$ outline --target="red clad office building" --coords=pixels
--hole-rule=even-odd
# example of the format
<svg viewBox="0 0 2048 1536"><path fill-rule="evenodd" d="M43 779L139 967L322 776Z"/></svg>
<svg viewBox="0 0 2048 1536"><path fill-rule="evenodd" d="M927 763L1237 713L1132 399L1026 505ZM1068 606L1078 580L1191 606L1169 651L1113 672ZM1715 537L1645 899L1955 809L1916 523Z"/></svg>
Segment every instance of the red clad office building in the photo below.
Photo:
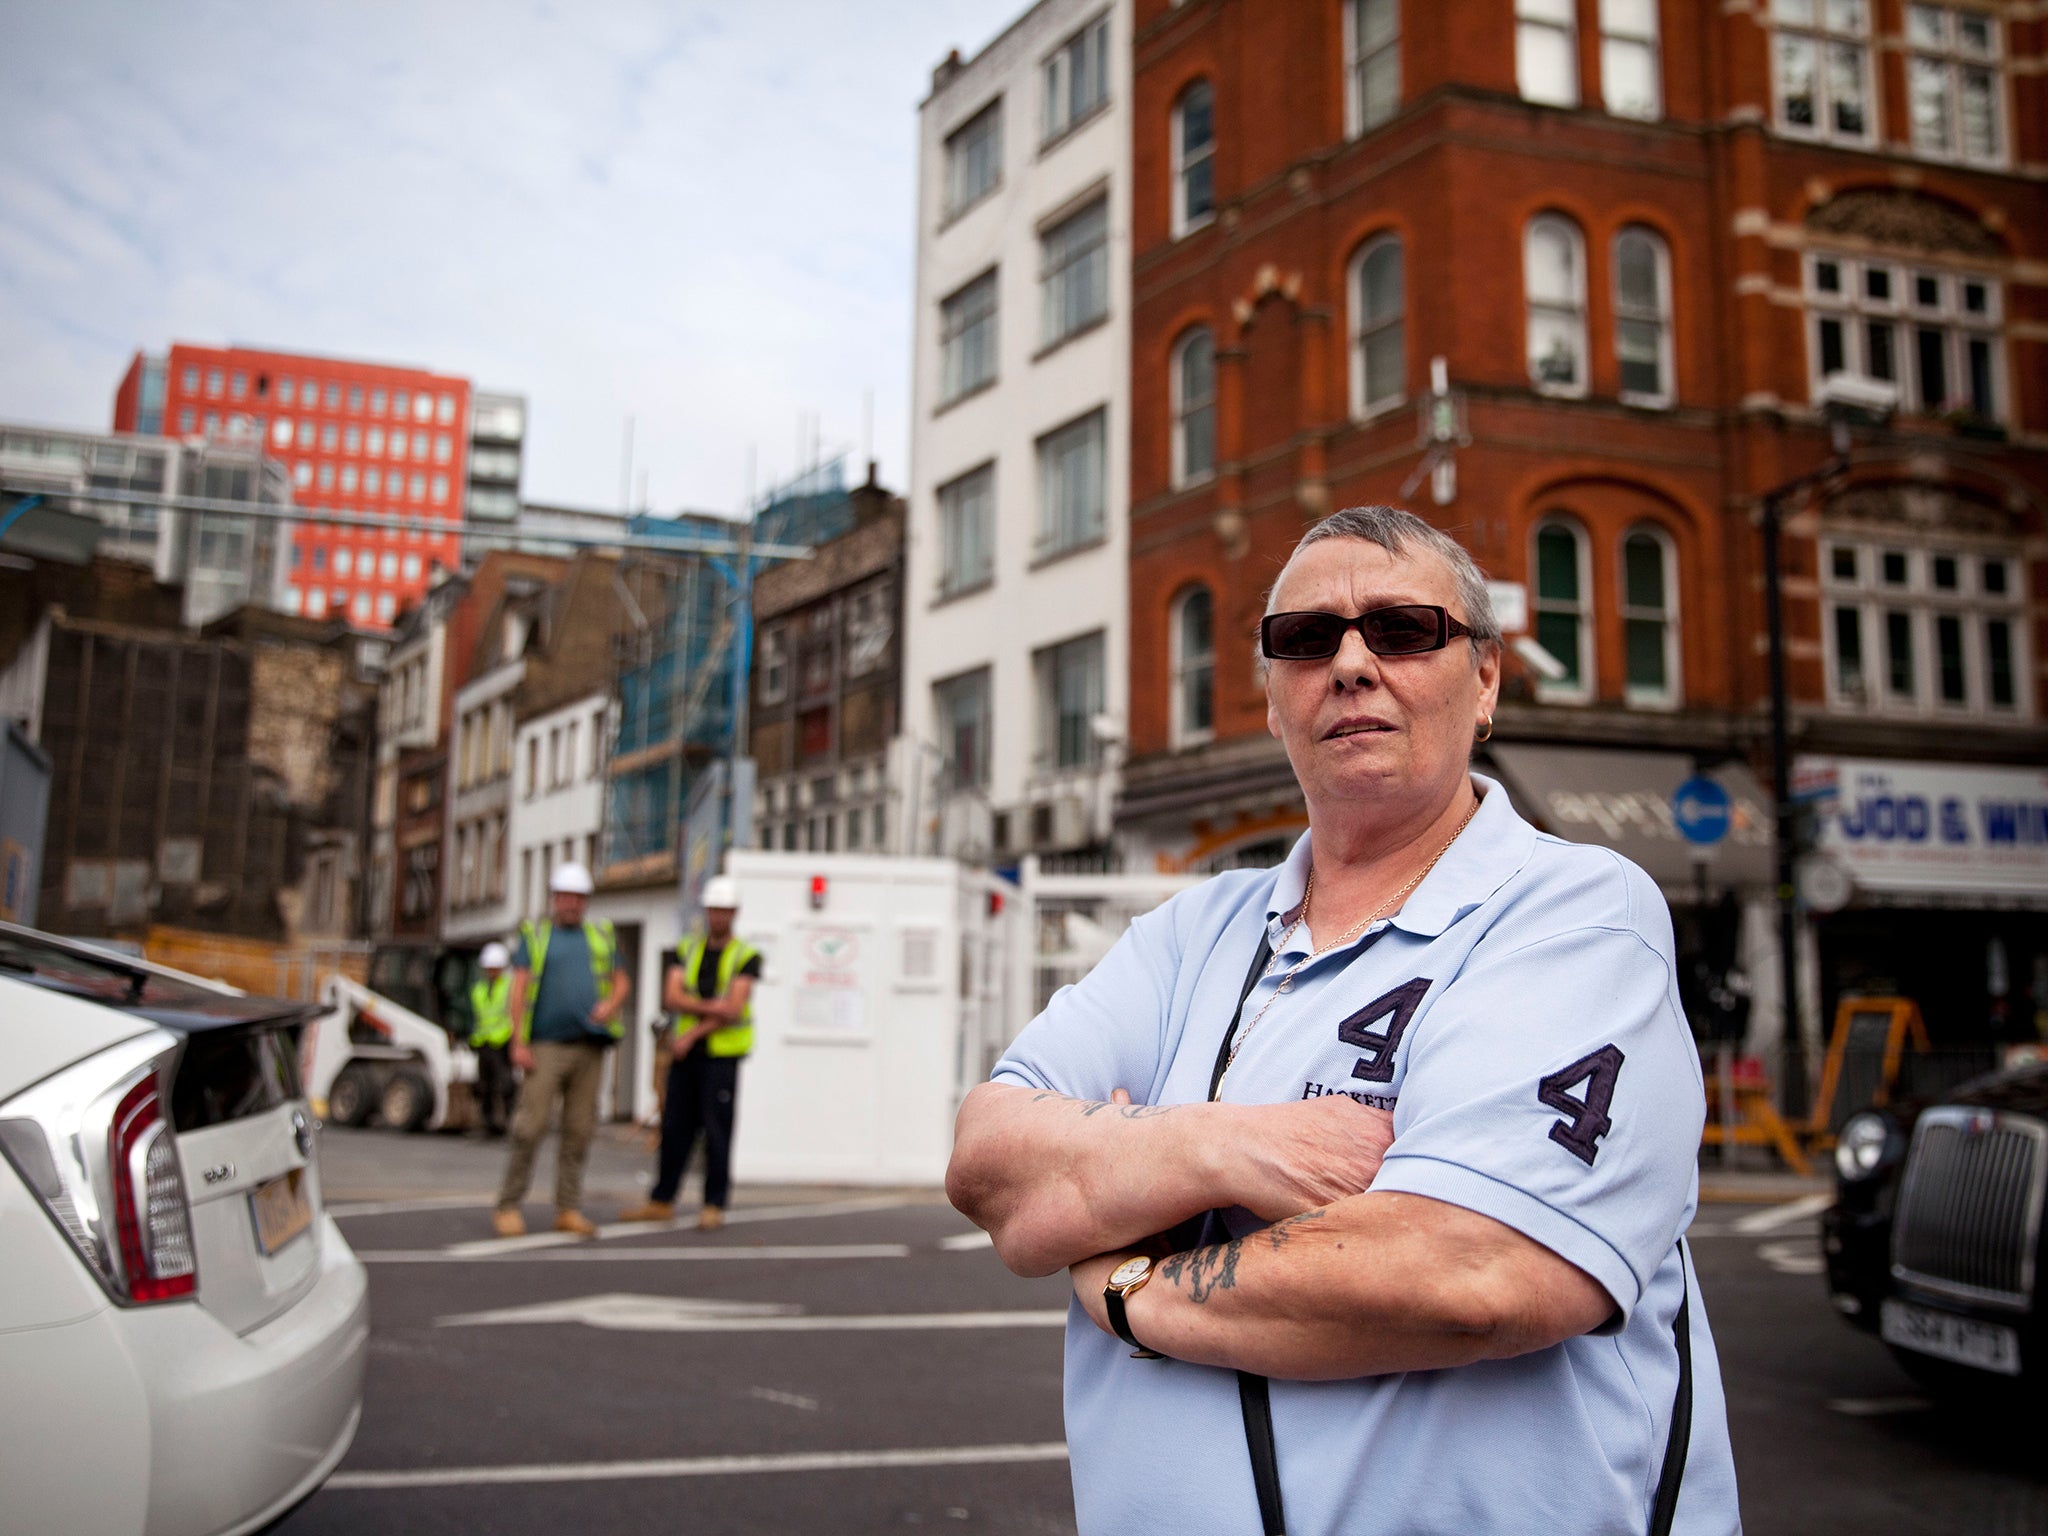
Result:
<svg viewBox="0 0 2048 1536"><path fill-rule="evenodd" d="M1677 899L1683 950L1748 973L1765 1030L1776 1021L1762 496L1829 461L1828 395L1897 409L1858 430L1848 470L1786 504L1781 564L1793 750L1841 806L1959 806L1945 828L1902 810L1830 822L1806 960L1825 1008L1846 988L1910 992L1951 1035L2048 1021L2048 849L2029 850L2000 806L2048 802L2043 601L2048 589L2048 20L2036 6L1851 0L1136 0L1134 25L1130 756L1119 825L1127 845L1167 869L1273 860L1306 822L1251 664L1265 591L1301 530L1328 510L1377 501L1403 503L1454 534L1528 610L1483 768L1500 775L1526 813L1566 836L1611 843L1645 864ZM1700 877L1669 816L1671 786L1701 768L1734 792L1734 830Z"/></svg>
<svg viewBox="0 0 2048 1536"><path fill-rule="evenodd" d="M301 521L295 525L284 592L287 609L313 617L342 616L359 625L383 629L427 588L434 566L459 566L472 390L468 380L415 368L325 358L237 346L219 347L174 343L165 357L137 353L116 393L114 430L156 432L179 438L259 436L269 454L291 466L295 506L375 521L362 523Z"/></svg>

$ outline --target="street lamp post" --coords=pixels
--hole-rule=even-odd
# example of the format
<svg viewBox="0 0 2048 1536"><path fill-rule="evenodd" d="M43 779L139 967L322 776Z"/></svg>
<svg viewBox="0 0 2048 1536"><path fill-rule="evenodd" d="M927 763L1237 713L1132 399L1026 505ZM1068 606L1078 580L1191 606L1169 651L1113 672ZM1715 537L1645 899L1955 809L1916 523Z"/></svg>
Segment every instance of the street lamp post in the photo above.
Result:
<svg viewBox="0 0 2048 1536"><path fill-rule="evenodd" d="M1807 1097L1807 1068L1798 976L1795 858L1796 809L1792 799L1781 565L1782 502L1814 477L1808 476L1765 494L1761 507L1770 702L1770 742L1774 808L1775 899L1778 919L1781 996L1783 1000L1784 1060L1780 1097L1785 1115L1795 1119L1802 1115Z"/></svg>

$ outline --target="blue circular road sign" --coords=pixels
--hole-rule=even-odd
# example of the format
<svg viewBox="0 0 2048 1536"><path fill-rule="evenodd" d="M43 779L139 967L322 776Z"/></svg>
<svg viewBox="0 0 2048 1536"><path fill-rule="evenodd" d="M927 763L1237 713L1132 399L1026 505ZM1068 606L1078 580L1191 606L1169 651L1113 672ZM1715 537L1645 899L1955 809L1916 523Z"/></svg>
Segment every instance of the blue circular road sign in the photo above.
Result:
<svg viewBox="0 0 2048 1536"><path fill-rule="evenodd" d="M1730 827L1732 802L1728 792L1721 784L1705 776L1695 775L1685 780L1673 791L1671 802L1675 825L1683 837L1692 844L1705 847L1716 845L1724 839Z"/></svg>

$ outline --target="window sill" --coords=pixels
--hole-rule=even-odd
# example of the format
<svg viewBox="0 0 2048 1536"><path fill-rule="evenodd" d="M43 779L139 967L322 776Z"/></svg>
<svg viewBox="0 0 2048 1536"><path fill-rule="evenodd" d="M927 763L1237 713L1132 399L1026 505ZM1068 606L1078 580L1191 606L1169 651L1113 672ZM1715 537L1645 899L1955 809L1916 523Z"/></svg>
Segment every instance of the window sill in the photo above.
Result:
<svg viewBox="0 0 2048 1536"><path fill-rule="evenodd" d="M1566 399L1584 399L1589 397L1589 389L1585 384L1568 385L1552 384L1532 379L1529 386L1536 394L1551 398Z"/></svg>
<svg viewBox="0 0 2048 1536"><path fill-rule="evenodd" d="M1106 310L1099 315L1083 323L1042 345L1028 360L1034 365L1074 342L1106 326L1110 313Z"/></svg>
<svg viewBox="0 0 2048 1536"><path fill-rule="evenodd" d="M1404 392L1379 403L1360 408L1355 406L1351 415L1352 424L1360 426L1375 425L1397 412L1409 404L1409 399Z"/></svg>
<svg viewBox="0 0 2048 1536"><path fill-rule="evenodd" d="M1037 151L1038 158L1042 160L1108 113L1113 99L1106 96L1103 100L1087 111L1084 115L1069 122L1056 133L1042 140Z"/></svg>
<svg viewBox="0 0 2048 1536"><path fill-rule="evenodd" d="M949 590L941 589L928 604L928 610L935 610L963 600L992 590L995 584L993 575L972 585Z"/></svg>
<svg viewBox="0 0 2048 1536"><path fill-rule="evenodd" d="M1001 380L999 374L942 401L933 408L932 416L936 419L964 403L993 390Z"/></svg>
<svg viewBox="0 0 2048 1536"><path fill-rule="evenodd" d="M1616 398L1623 406L1646 411L1668 412L1675 407L1675 398L1669 395L1633 394L1625 391L1619 393Z"/></svg>
<svg viewBox="0 0 2048 1536"><path fill-rule="evenodd" d="M999 175L993 183L972 201L945 213L935 228L935 234L943 234L996 196L1003 186L1003 178Z"/></svg>
<svg viewBox="0 0 2048 1536"><path fill-rule="evenodd" d="M1173 235L1174 240L1183 239L1211 226L1216 222L1216 213L1212 211L1197 220L1180 223L1174 228Z"/></svg>
<svg viewBox="0 0 2048 1536"><path fill-rule="evenodd" d="M1212 468L1193 475L1184 475L1176 478L1171 482L1170 490L1176 494L1197 490L1213 484L1217 478L1216 471Z"/></svg>
<svg viewBox="0 0 2048 1536"><path fill-rule="evenodd" d="M1028 571L1035 572L1082 554L1105 547L1108 542L1107 532L1102 532L1088 539L1055 549L1035 554L1027 567Z"/></svg>

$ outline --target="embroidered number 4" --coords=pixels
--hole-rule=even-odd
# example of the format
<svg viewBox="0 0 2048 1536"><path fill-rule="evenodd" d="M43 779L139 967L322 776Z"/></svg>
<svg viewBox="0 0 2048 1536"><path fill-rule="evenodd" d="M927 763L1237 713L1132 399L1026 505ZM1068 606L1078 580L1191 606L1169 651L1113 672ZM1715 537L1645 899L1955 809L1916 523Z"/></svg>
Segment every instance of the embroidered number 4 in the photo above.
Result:
<svg viewBox="0 0 2048 1536"><path fill-rule="evenodd" d="M1541 1080L1538 1093L1541 1103L1567 1117L1550 1125L1548 1136L1590 1167L1594 1164L1599 1148L1597 1142L1613 1128L1609 1113L1624 1054L1610 1043ZM1585 1085L1583 1098L1573 1096L1572 1090L1583 1081Z"/></svg>
<svg viewBox="0 0 2048 1536"><path fill-rule="evenodd" d="M1354 1064L1351 1075L1361 1081L1383 1083L1393 1081L1396 1051L1407 1026L1433 982L1431 978L1416 978L1380 997L1344 1020L1338 1027L1339 1040L1366 1053Z"/></svg>

